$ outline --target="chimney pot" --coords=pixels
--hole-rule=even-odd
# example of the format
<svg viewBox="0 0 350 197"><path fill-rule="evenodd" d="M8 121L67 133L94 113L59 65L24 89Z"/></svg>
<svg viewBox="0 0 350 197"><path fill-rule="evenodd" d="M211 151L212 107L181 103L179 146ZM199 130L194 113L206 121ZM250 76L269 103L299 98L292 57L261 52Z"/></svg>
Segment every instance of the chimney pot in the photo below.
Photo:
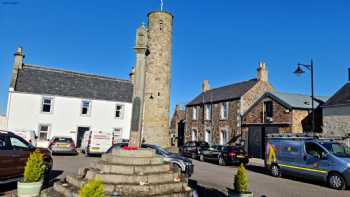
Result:
<svg viewBox="0 0 350 197"><path fill-rule="evenodd" d="M202 92L205 92L209 90L209 84L208 80L204 80L202 84Z"/></svg>

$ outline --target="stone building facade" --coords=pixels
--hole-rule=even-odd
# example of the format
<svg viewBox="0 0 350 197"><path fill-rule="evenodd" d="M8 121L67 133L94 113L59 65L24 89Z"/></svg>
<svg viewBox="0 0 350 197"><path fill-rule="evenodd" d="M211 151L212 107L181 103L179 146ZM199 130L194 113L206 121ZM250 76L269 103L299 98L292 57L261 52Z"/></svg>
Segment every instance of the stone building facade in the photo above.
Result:
<svg viewBox="0 0 350 197"><path fill-rule="evenodd" d="M254 103L251 107L243 116L243 127L256 126L276 127L277 128L276 132L281 133L299 133L306 132L310 131L311 127L311 116L312 110L311 105L309 101L311 101L310 97L298 94L294 94L274 92L265 93L255 104ZM315 112L316 118L316 131L321 132L322 121L321 120L322 115L319 109L320 104L324 103L327 97L318 97L315 102L316 106Z"/></svg>
<svg viewBox="0 0 350 197"><path fill-rule="evenodd" d="M241 136L241 116L247 108L265 93L265 92L272 91L272 87L268 81L268 76L265 64L261 63L258 69L257 78L213 89L209 89L208 82L204 80L202 87L202 93L196 97L189 103L186 106L186 128L185 137L186 141L206 141L211 144L224 144L236 142Z"/></svg>
<svg viewBox="0 0 350 197"><path fill-rule="evenodd" d="M184 142L185 126L186 113L184 108L179 105L176 105L175 110L171 119L170 125L171 139L171 146L175 147L179 147L183 146Z"/></svg>
<svg viewBox="0 0 350 197"><path fill-rule="evenodd" d="M246 140L246 148L251 157L263 157L265 142L265 136L270 133L301 133L311 131L312 125L312 109L310 96L308 96L297 94L282 93L276 92L267 92L252 105L243 115L242 121L243 135ZM328 98L326 97L315 97L315 120L316 132L322 132L322 111L320 107Z"/></svg>
<svg viewBox="0 0 350 197"><path fill-rule="evenodd" d="M339 136L350 136L350 67L348 72L349 76L349 81L339 90L327 101L323 107L323 115L324 113L323 121L323 125L324 133L328 135ZM350 140L348 142L350 145Z"/></svg>
<svg viewBox="0 0 350 197"><path fill-rule="evenodd" d="M169 126L170 98L171 67L172 61L172 41L173 15L167 12L152 12L148 14L148 24L147 28L142 25L137 31L136 44L135 50L136 54L136 63L145 68L144 91L144 95L143 100L144 104L143 113L143 131L142 133L143 141L150 144L156 144L165 147L169 147L171 139L170 135ZM133 73L131 73L130 77L132 81L135 81L135 77Z"/></svg>

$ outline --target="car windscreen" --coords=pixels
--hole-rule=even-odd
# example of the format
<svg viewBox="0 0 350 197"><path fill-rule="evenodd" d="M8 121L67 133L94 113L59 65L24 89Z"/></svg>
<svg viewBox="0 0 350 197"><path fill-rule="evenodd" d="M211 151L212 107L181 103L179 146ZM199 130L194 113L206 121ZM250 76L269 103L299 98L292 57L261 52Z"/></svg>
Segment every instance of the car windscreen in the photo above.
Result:
<svg viewBox="0 0 350 197"><path fill-rule="evenodd" d="M53 142L54 140L54 142L63 143L71 143L74 141L70 138L65 138L61 137L63 138L60 137L58 138L54 138Z"/></svg>
<svg viewBox="0 0 350 197"><path fill-rule="evenodd" d="M341 157L350 157L350 148L342 144L338 143L323 143L322 145L329 151L333 153L335 155Z"/></svg>

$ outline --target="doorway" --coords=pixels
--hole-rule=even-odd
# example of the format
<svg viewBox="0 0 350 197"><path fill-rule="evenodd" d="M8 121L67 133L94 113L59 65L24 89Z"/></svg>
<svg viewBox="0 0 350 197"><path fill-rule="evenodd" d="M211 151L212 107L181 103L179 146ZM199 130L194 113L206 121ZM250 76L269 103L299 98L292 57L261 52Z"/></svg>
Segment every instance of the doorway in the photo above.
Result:
<svg viewBox="0 0 350 197"><path fill-rule="evenodd" d="M76 147L79 148L81 147L81 143L85 132L90 130L90 127L78 127L77 130Z"/></svg>
<svg viewBox="0 0 350 197"><path fill-rule="evenodd" d="M177 146L179 147L183 147L185 139L185 124L183 120L179 122L178 125L178 137L177 144L178 142Z"/></svg>
<svg viewBox="0 0 350 197"><path fill-rule="evenodd" d="M266 138L267 134L278 133L279 130L278 127L261 126L257 126L255 127L249 127L248 132L248 152L249 156L255 158L259 158L264 159L265 155Z"/></svg>

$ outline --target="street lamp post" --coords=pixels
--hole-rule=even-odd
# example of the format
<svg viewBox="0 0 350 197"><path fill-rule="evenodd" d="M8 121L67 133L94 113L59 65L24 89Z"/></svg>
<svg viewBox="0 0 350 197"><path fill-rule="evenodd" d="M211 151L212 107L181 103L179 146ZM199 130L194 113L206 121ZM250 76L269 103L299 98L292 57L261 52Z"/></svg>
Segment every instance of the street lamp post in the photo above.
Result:
<svg viewBox="0 0 350 197"><path fill-rule="evenodd" d="M314 100L314 67L313 60L311 60L310 64L304 64L298 63L298 66L294 73L298 76L299 76L305 73L305 71L300 67L304 67L306 68L310 71L311 75L311 96L312 114L312 128L311 132L314 133L315 131L315 117Z"/></svg>

